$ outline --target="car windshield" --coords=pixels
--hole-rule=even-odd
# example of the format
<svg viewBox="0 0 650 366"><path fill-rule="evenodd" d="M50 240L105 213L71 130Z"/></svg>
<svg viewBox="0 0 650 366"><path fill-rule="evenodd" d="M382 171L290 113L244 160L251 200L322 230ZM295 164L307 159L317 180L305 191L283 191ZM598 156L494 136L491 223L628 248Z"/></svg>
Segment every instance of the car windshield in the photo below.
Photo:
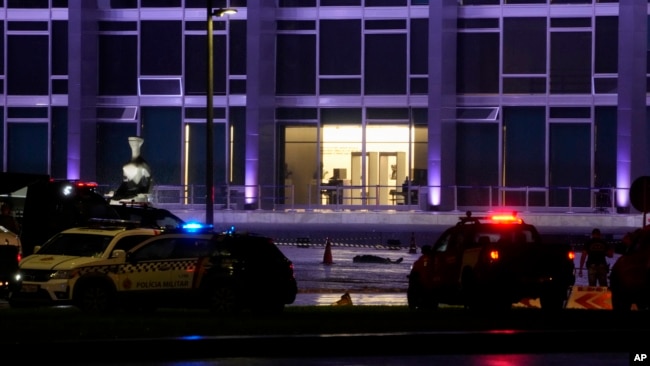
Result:
<svg viewBox="0 0 650 366"><path fill-rule="evenodd" d="M100 257L112 240L112 236L101 235L79 234L66 233L57 235L47 242L36 254L61 255L87 257Z"/></svg>
<svg viewBox="0 0 650 366"><path fill-rule="evenodd" d="M515 243L534 242L535 238L532 232L523 228L518 230L504 229L497 226L491 226L476 234L476 240L479 242L489 242L496 243L496 242L505 243Z"/></svg>

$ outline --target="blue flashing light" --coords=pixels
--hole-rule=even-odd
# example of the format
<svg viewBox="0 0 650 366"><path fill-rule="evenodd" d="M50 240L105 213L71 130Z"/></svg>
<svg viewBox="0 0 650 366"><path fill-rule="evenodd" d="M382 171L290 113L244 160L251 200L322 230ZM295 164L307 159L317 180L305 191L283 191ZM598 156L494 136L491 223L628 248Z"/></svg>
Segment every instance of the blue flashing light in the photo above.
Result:
<svg viewBox="0 0 650 366"><path fill-rule="evenodd" d="M189 336L183 336L179 339L192 341L196 340L200 340L204 338L203 336L197 335L187 335Z"/></svg>
<svg viewBox="0 0 650 366"><path fill-rule="evenodd" d="M203 224L194 222L189 222L182 225L182 229L183 229L188 232L197 232L202 230L206 228Z"/></svg>
<svg viewBox="0 0 650 366"><path fill-rule="evenodd" d="M231 235L235 233L235 227L233 226L231 226L225 233L229 235Z"/></svg>

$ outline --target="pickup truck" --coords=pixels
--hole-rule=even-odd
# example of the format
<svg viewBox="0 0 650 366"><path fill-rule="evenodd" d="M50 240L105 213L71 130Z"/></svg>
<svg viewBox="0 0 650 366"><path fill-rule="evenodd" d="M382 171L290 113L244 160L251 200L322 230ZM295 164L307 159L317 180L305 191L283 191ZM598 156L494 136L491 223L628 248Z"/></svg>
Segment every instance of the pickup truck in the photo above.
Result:
<svg viewBox="0 0 650 366"><path fill-rule="evenodd" d="M473 217L470 211L465 216L460 218L457 224L445 230L426 253L414 263L410 272L407 296L409 307L413 309L437 308L440 304L461 305L471 309L491 309L498 310L509 309L514 304L526 299L539 298L542 309L562 309L575 282L574 252L568 243L544 243L535 226L526 223L514 214Z"/></svg>

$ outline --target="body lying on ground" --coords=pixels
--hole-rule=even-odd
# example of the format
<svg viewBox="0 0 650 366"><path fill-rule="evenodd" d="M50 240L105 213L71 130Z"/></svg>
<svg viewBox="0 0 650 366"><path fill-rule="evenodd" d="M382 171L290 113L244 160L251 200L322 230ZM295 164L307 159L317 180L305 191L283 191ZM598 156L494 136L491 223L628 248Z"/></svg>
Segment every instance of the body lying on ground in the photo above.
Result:
<svg viewBox="0 0 650 366"><path fill-rule="evenodd" d="M377 263L396 264L400 263L404 260L401 257L395 260L374 255L358 255L353 258L353 262L358 263Z"/></svg>

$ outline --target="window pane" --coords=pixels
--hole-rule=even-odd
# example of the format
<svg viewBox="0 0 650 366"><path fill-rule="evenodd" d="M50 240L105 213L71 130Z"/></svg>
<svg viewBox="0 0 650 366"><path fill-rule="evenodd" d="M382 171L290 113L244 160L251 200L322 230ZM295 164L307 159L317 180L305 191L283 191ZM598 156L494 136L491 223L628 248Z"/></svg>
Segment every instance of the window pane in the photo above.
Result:
<svg viewBox="0 0 650 366"><path fill-rule="evenodd" d="M498 186L498 175L499 168L498 153L498 123L457 123L456 170L456 180L459 185L476 187L481 186ZM489 203L487 190L473 188L471 189L458 189L458 199L460 205L485 205Z"/></svg>
<svg viewBox="0 0 650 366"><path fill-rule="evenodd" d="M284 161L282 170L283 184L289 184L293 185L294 191L285 190L285 203L293 202L297 204L316 204L321 202L321 196L317 186L317 180L319 176L317 140L318 130L316 126L297 125L285 125L283 124L278 127L278 143L280 154L280 161Z"/></svg>
<svg viewBox="0 0 650 366"><path fill-rule="evenodd" d="M316 78L316 63L315 59L316 45L315 35L279 34L277 40L277 60L276 90L278 94L291 94L296 95L315 94Z"/></svg>
<svg viewBox="0 0 650 366"><path fill-rule="evenodd" d="M100 35L99 40L99 93L102 95L137 95L137 37L134 35Z"/></svg>
<svg viewBox="0 0 650 366"><path fill-rule="evenodd" d="M368 179L379 186L375 191L380 205L403 203L417 204L417 195L413 195L404 202L404 196L394 193L398 189L404 193L402 185L409 176L409 171L413 164L410 154L409 143L410 132L407 120L385 124L375 124L368 122L366 129L366 149L369 153L371 163L374 158L373 154L377 154L377 169L370 169ZM384 116L390 118L390 112ZM409 111L404 111L406 115Z"/></svg>
<svg viewBox="0 0 650 366"><path fill-rule="evenodd" d="M182 23L179 21L142 21L141 26L141 71L142 75L180 75L182 71Z"/></svg>
<svg viewBox="0 0 650 366"><path fill-rule="evenodd" d="M366 94L406 94L406 34L367 34L365 45L364 89Z"/></svg>
<svg viewBox="0 0 650 366"><path fill-rule="evenodd" d="M618 50L618 17L612 16L610 17L596 17L595 42L595 53L594 57L595 69L595 73L618 73L618 53L612 50Z"/></svg>
<svg viewBox="0 0 650 366"><path fill-rule="evenodd" d="M364 26L366 30L393 29L406 29L406 20L402 19L396 19L392 20L366 20Z"/></svg>
<svg viewBox="0 0 650 366"><path fill-rule="evenodd" d="M428 28L429 24L428 19L411 19L410 40L410 74L428 74Z"/></svg>
<svg viewBox="0 0 650 366"><path fill-rule="evenodd" d="M594 158L595 162L594 171L594 187L616 187L616 168L617 164L616 149L616 139L612 137L617 135L617 107L596 107L595 112L595 145Z"/></svg>
<svg viewBox="0 0 650 366"><path fill-rule="evenodd" d="M361 75L361 24L360 20L322 20L320 23L320 42L319 46L320 54L319 71L320 75Z"/></svg>
<svg viewBox="0 0 650 366"><path fill-rule="evenodd" d="M461 5L497 5L499 4L501 0L463 0Z"/></svg>
<svg viewBox="0 0 650 366"><path fill-rule="evenodd" d="M10 95L47 95L49 92L49 75L48 71L49 57L48 36L32 35L10 35L8 38L8 49L12 51L7 53L7 93ZM24 81L29 79L29 83Z"/></svg>
<svg viewBox="0 0 650 366"><path fill-rule="evenodd" d="M428 78L411 78L410 81L410 93L413 94L427 94L428 92Z"/></svg>
<svg viewBox="0 0 650 366"><path fill-rule="evenodd" d="M68 25L67 21L52 21L52 28L51 46L52 54L52 75L68 75Z"/></svg>
<svg viewBox="0 0 650 366"><path fill-rule="evenodd" d="M39 8L46 9L49 5L48 6L49 0L7 0L7 8L33 8L31 9Z"/></svg>
<svg viewBox="0 0 650 366"><path fill-rule="evenodd" d="M0 21L0 74L4 75L5 59L4 54L5 56L5 36L4 25L4 21Z"/></svg>
<svg viewBox="0 0 650 366"><path fill-rule="evenodd" d="M247 55L246 48L246 21L238 20L230 20L229 41L230 62L229 66L231 75L246 75L246 59Z"/></svg>
<svg viewBox="0 0 650 366"><path fill-rule="evenodd" d="M368 7L398 6L404 6L408 3L407 2L406 0L365 0L365 6Z"/></svg>
<svg viewBox="0 0 650 366"><path fill-rule="evenodd" d="M504 18L504 29L503 42L504 46L503 57L503 70L504 74L542 74L546 72L546 18Z"/></svg>
<svg viewBox="0 0 650 366"><path fill-rule="evenodd" d="M141 0L141 5L143 8L148 7L180 7L181 5L181 0Z"/></svg>
<svg viewBox="0 0 650 366"><path fill-rule="evenodd" d="M316 4L316 0L279 0L279 6L282 7L314 7Z"/></svg>
<svg viewBox="0 0 650 366"><path fill-rule="evenodd" d="M499 37L498 33L459 33L458 40L457 93L498 93L499 89Z"/></svg>
<svg viewBox="0 0 650 366"><path fill-rule="evenodd" d="M39 174L44 174L48 173L48 127L48 123L7 123L8 137L8 146L7 167L8 171Z"/></svg>
<svg viewBox="0 0 650 366"><path fill-rule="evenodd" d="M205 189L206 179L205 170L206 154L206 124L190 123L189 136L184 137L189 141L188 162L187 170L189 174L188 177L188 184L192 184L197 185ZM215 186L225 183L225 149L217 149L215 148L213 152L214 170L213 168ZM225 143L225 124L221 123L216 123L213 127L213 139L216 147L221 143ZM222 195L217 193L218 197Z"/></svg>
<svg viewBox="0 0 650 366"><path fill-rule="evenodd" d="M185 57L185 82L186 94L191 95L206 94L207 88L207 83L206 79L207 71L207 42L205 34L204 36L187 35L185 45L186 49L185 54L192 57ZM214 52L213 65L213 82L214 94L225 94L226 88L226 50L225 45L226 37L223 35L214 36L213 47Z"/></svg>
<svg viewBox="0 0 650 366"><path fill-rule="evenodd" d="M560 94L583 93L591 93L591 32L556 32L551 34L551 43L550 92Z"/></svg>
<svg viewBox="0 0 650 366"><path fill-rule="evenodd" d="M172 185L181 184L181 169L180 165L181 147L181 139L182 126L181 107L142 107L142 136L144 140L142 147L142 157L148 162L152 169L153 178L157 184L163 184ZM160 147L162 142L166 148L162 149Z"/></svg>
<svg viewBox="0 0 650 366"><path fill-rule="evenodd" d="M68 145L67 141L68 127L68 111L67 107L52 107L51 132L52 139L51 154L51 176L55 178L67 178L67 149Z"/></svg>
<svg viewBox="0 0 650 366"><path fill-rule="evenodd" d="M591 138L590 134L591 126L586 123L551 123L550 128L549 159L549 185L553 187L577 187L572 190L572 207L589 207L591 203L591 193L590 189L591 181ZM549 205L565 207L569 206L568 190L552 190L549 199Z"/></svg>
<svg viewBox="0 0 650 366"><path fill-rule="evenodd" d="M502 185L510 187L546 187L545 178L546 165L545 158L546 135L545 126L545 109L541 107L512 107L503 109L503 121L504 127L503 131L505 180ZM505 204L511 206L524 206L526 202L525 192L506 192L505 197ZM538 192L529 192L529 205L545 205L545 194Z"/></svg>
<svg viewBox="0 0 650 366"><path fill-rule="evenodd" d="M591 18L566 18L551 18L550 23L551 28L566 28L587 27L591 27Z"/></svg>
<svg viewBox="0 0 650 366"><path fill-rule="evenodd" d="M361 95L361 83L360 79L320 79L320 93L332 95L336 94L347 95Z"/></svg>
<svg viewBox="0 0 650 366"><path fill-rule="evenodd" d="M102 137L97 139L96 162L96 174L98 182L106 183L117 189L122 181L122 166L130 160L131 156L131 151L128 144L128 138L131 136L136 136L137 128L136 123L111 123L99 122L97 125L97 135Z"/></svg>
<svg viewBox="0 0 650 366"><path fill-rule="evenodd" d="M535 78L517 77L509 77L503 79L503 94L546 94L546 78L544 77Z"/></svg>
<svg viewBox="0 0 650 366"><path fill-rule="evenodd" d="M320 0L320 5L323 6L360 6L362 0Z"/></svg>

